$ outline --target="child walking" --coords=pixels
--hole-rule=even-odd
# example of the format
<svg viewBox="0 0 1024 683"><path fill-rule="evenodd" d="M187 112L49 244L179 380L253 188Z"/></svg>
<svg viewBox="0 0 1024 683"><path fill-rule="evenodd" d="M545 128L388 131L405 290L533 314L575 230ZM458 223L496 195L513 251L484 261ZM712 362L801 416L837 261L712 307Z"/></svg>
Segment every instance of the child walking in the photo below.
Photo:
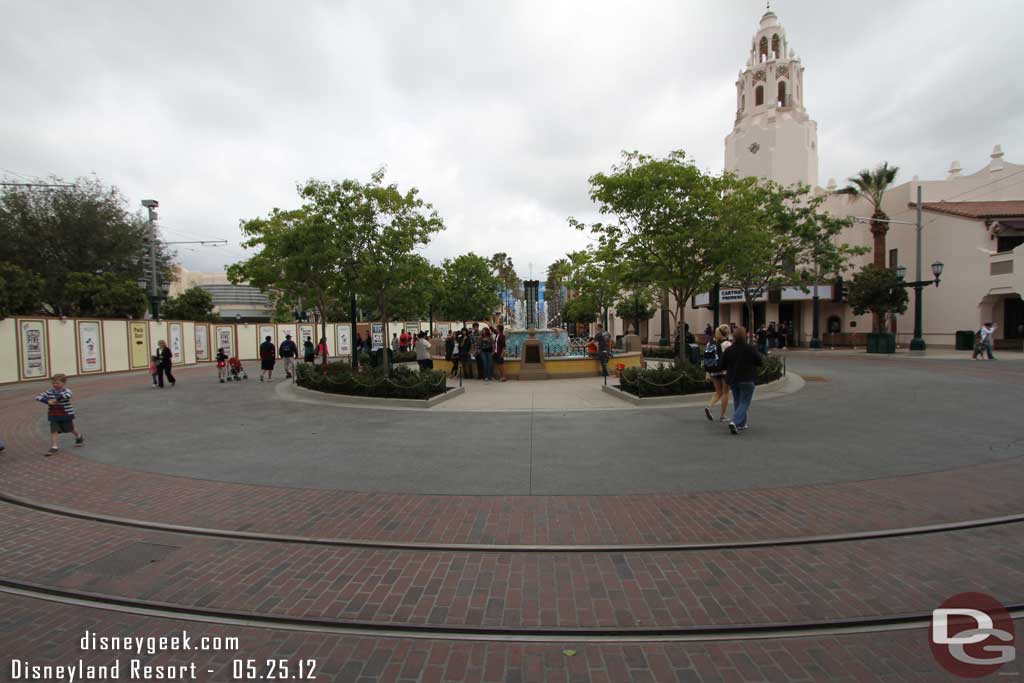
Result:
<svg viewBox="0 0 1024 683"><path fill-rule="evenodd" d="M220 383L224 383L227 372L226 368L228 357L222 348L218 348L216 356L216 363L218 379Z"/></svg>
<svg viewBox="0 0 1024 683"><path fill-rule="evenodd" d="M52 388L37 396L36 400L48 406L48 418L51 436L51 445L45 456L52 456L58 452L58 434L71 432L75 438L75 446L81 446L84 442L84 436L76 429L74 421L75 411L71 402L72 394L71 390L66 387L67 379L65 374L59 373L52 376Z"/></svg>
<svg viewBox="0 0 1024 683"><path fill-rule="evenodd" d="M152 388L158 388L158 356L153 355L150 362L149 367L149 372L151 376L152 380Z"/></svg>

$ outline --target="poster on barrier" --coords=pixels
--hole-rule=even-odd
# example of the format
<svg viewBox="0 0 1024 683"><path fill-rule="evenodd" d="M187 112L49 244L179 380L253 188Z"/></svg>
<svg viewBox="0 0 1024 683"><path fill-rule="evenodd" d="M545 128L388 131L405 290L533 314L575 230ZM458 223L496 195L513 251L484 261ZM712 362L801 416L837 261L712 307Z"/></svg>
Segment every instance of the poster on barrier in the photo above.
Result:
<svg viewBox="0 0 1024 683"><path fill-rule="evenodd" d="M371 323L372 339L372 349L375 350L384 346L384 342L383 323Z"/></svg>
<svg viewBox="0 0 1024 683"><path fill-rule="evenodd" d="M235 356L236 352L234 344L234 329L230 326L216 326L216 341L218 348L223 350L226 355L230 358Z"/></svg>
<svg viewBox="0 0 1024 683"><path fill-rule="evenodd" d="M19 341L21 348L21 367L22 379L42 378L48 376L48 358L47 354L45 324L43 320L21 320L19 327Z"/></svg>
<svg viewBox="0 0 1024 683"><path fill-rule="evenodd" d="M435 331L438 336L445 337L450 330L450 323L444 322L435 323Z"/></svg>
<svg viewBox="0 0 1024 683"><path fill-rule="evenodd" d="M83 374L103 372L101 327L99 321L76 321L77 331L79 372Z"/></svg>
<svg viewBox="0 0 1024 683"><path fill-rule="evenodd" d="M336 327L336 353L340 356L351 356L352 351L351 340L351 329L349 325L339 324Z"/></svg>
<svg viewBox="0 0 1024 683"><path fill-rule="evenodd" d="M259 328L258 346L264 343L269 336L271 343L277 346L276 331L276 325L260 325Z"/></svg>
<svg viewBox="0 0 1024 683"><path fill-rule="evenodd" d="M130 368L135 369L148 368L149 363L148 324L144 322L130 322L129 327L130 359Z"/></svg>
<svg viewBox="0 0 1024 683"><path fill-rule="evenodd" d="M184 362L183 339L183 327L181 323L169 323L169 344L172 354L172 363L175 365L180 365Z"/></svg>
<svg viewBox="0 0 1024 683"><path fill-rule="evenodd" d="M300 349L304 349L304 345L307 339L312 342L315 347L318 341L315 336L314 326L312 325L301 324L298 327L300 337L297 343Z"/></svg>
<svg viewBox="0 0 1024 683"><path fill-rule="evenodd" d="M211 360L209 342L209 326L197 323L194 330L196 357L196 361L207 361Z"/></svg>

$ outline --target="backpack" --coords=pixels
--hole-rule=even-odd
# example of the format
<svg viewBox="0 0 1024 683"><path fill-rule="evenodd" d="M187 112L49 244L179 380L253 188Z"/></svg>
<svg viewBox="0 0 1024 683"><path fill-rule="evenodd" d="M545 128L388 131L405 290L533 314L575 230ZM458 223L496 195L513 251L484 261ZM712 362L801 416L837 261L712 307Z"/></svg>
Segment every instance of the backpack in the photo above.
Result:
<svg viewBox="0 0 1024 683"><path fill-rule="evenodd" d="M703 364L705 369L709 371L716 371L721 368L720 348L716 342L712 341L705 346Z"/></svg>

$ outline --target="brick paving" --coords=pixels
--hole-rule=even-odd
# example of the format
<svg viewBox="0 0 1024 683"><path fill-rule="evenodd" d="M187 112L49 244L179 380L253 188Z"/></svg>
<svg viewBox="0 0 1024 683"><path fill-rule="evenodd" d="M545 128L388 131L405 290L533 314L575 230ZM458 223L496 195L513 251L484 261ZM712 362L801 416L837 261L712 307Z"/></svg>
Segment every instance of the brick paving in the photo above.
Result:
<svg viewBox="0 0 1024 683"><path fill-rule="evenodd" d="M196 665L198 681L222 682L232 680L232 660L255 660L264 672L266 659L286 659L294 673L299 659L315 659L317 680L351 683L418 682L505 682L616 683L645 681L691 683L829 681L840 683L862 683L870 681L929 682L954 680L935 663L928 648L926 628L877 633L716 642L660 643L527 643L420 640L287 631L140 616L84 607L72 607L46 601L0 593L0 649L5 659L21 659L35 665L70 665L82 659L85 664L111 664L116 658L126 668L132 655L80 651L79 640L87 629L104 636L161 637L189 633L195 646L202 637L239 638L238 650L213 652L181 651L138 656L140 663L153 666ZM1024 673L1024 658L1003 667L1001 673Z"/></svg>
<svg viewBox="0 0 1024 683"><path fill-rule="evenodd" d="M37 455L43 436L37 432L39 410L25 397L37 388L26 386L0 393L0 431L9 442L8 452L0 457L0 492L83 511L162 523L319 538L443 544L674 544L745 541L891 529L1024 513L1024 465L1022 458L958 469L855 482L722 492L610 496L457 496L351 492L248 485L146 473L88 461L69 451L49 459ZM76 397L137 384L138 377L114 376L95 379L76 388Z"/></svg>
<svg viewBox="0 0 1024 683"><path fill-rule="evenodd" d="M228 540L124 528L6 506L0 506L0 576L10 580L175 605L288 617L452 627L537 628L686 628L734 625L796 623L926 613L954 593L979 589L1008 604L1024 603L1024 523L967 531L857 542L731 550L548 553L405 550L327 547L302 544ZM140 548L140 542L171 550L164 558L123 575L101 559L118 550Z"/></svg>

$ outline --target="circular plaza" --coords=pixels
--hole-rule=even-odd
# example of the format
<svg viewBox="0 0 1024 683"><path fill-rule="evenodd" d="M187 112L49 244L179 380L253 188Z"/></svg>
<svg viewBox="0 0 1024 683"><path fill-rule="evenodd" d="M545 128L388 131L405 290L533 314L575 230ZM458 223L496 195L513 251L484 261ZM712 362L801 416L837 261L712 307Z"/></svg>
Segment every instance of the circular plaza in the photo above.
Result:
<svg viewBox="0 0 1024 683"><path fill-rule="evenodd" d="M28 624L46 643L46 662L69 656L67 635L101 618L125 632L159 634L171 628L242 638L246 647L283 655L301 648L329 680L380 680L406 669L409 680L485 678L488 663L532 680L541 661L546 672L682 680L731 675L748 661L765 662L791 678L821 679L862 665L867 652L897 680L936 680L940 672L927 647L927 616L943 599L969 589L991 594L1018 615L1024 599L1024 510L1018 494L1024 484L1024 443L1001 407L1019 400L1024 363L798 352L787 354L787 380L757 390L748 431L736 437L703 416L701 396L682 397L676 405L636 406L602 390L600 378L486 384L466 381L465 392L433 407L412 409L325 400L283 381L219 384L208 369L183 369L174 389L152 390L142 374L75 379L76 405L87 444L45 458L45 424L21 385L0 390L7 450L0 458L4 547L19 549L0 560L1 628ZM229 653L208 653L203 664L226 676L232 666Z"/></svg>

